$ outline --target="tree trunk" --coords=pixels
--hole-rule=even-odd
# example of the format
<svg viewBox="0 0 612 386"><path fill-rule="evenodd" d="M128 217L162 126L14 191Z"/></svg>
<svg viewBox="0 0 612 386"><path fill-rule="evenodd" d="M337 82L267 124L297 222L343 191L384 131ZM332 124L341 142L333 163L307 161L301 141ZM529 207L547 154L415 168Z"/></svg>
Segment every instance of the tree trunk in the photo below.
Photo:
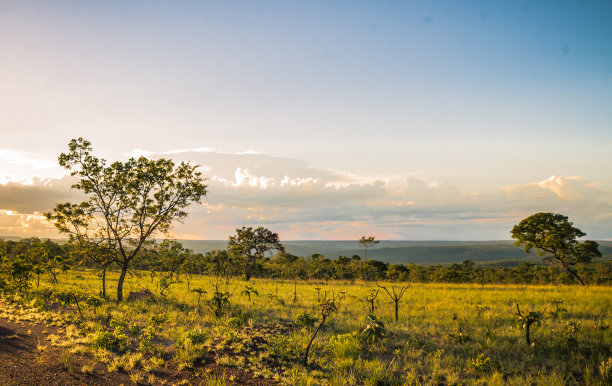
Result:
<svg viewBox="0 0 612 386"><path fill-rule="evenodd" d="M527 345L530 345L531 341L530 343L530 324L526 324L526 339Z"/></svg>
<svg viewBox="0 0 612 386"><path fill-rule="evenodd" d="M106 273L108 267L106 266L105 265L102 271L102 294L103 298L106 298L106 287L105 283Z"/></svg>
<svg viewBox="0 0 612 386"><path fill-rule="evenodd" d="M247 264L245 272L245 281L249 281L252 275L252 268L254 264L254 260L249 259L247 262Z"/></svg>
<svg viewBox="0 0 612 386"><path fill-rule="evenodd" d="M367 269L366 265L367 257L367 248L368 250L367 246L365 249L364 256L363 271L363 275L364 281L367 281Z"/></svg>
<svg viewBox="0 0 612 386"><path fill-rule="evenodd" d="M122 266L117 288L117 303L122 302L123 300L123 286L125 278L127 272L127 268L126 266Z"/></svg>
<svg viewBox="0 0 612 386"><path fill-rule="evenodd" d="M578 280L578 281L583 287L585 284L581 278L578 275L575 270L571 269L567 269L567 270L574 278Z"/></svg>
<svg viewBox="0 0 612 386"><path fill-rule="evenodd" d="M323 317L321 322L316 330L313 335L307 347L306 347L304 359L303 364L305 368L307 365L309 351L313 342L317 335L317 334L325 322L327 318Z"/></svg>
<svg viewBox="0 0 612 386"><path fill-rule="evenodd" d="M398 319L398 307L399 299L398 299L396 300L395 301L395 320L397 323Z"/></svg>

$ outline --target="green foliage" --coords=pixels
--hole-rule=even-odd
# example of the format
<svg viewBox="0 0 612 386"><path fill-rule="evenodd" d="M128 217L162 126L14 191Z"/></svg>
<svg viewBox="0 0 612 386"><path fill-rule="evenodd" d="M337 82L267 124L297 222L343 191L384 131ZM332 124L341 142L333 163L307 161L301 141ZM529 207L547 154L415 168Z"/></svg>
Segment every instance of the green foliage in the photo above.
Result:
<svg viewBox="0 0 612 386"><path fill-rule="evenodd" d="M254 266L257 260L262 259L268 251L276 250L279 251L284 251L284 247L281 243L277 234L265 228L261 227L254 229L251 227L243 227L236 230L236 236L230 236L227 243L229 251L236 256L243 257L245 266L245 280L249 280L252 275Z"/></svg>
<svg viewBox="0 0 612 386"><path fill-rule="evenodd" d="M318 317L312 316L309 312L305 311L304 311L297 316L296 321L295 320L296 325L308 328L312 328L317 321L318 321Z"/></svg>
<svg viewBox="0 0 612 386"><path fill-rule="evenodd" d="M517 318L516 325L525 330L526 343L529 345L531 344L530 331L531 325L535 324L540 327L543 316L542 312L529 311L531 312L524 314L521 312L518 304L516 304L517 312L516 314Z"/></svg>
<svg viewBox="0 0 612 386"><path fill-rule="evenodd" d="M492 372L496 370L500 367L499 364L494 361L489 357L482 353L472 360L472 367L477 371L481 373L488 373Z"/></svg>
<svg viewBox="0 0 612 386"><path fill-rule="evenodd" d="M612 384L612 357L611 357L606 361L602 361L599 367L599 369L601 377L602 384L607 385L605 384L609 385Z"/></svg>
<svg viewBox="0 0 612 386"><path fill-rule="evenodd" d="M101 298L97 296L93 295L89 296L85 299L85 304L89 307L94 309L94 312L100 307L104 304L104 300Z"/></svg>
<svg viewBox="0 0 612 386"><path fill-rule="evenodd" d="M360 336L360 342L367 344L373 344L383 339L386 335L386 328L383 322L374 315L370 314L367 317L367 323L365 328L361 331Z"/></svg>
<svg viewBox="0 0 612 386"><path fill-rule="evenodd" d="M241 292L243 295L248 297L249 301L251 301L251 295L254 295L259 296L259 294L257 290L251 285L245 285L245 289Z"/></svg>
<svg viewBox="0 0 612 386"><path fill-rule="evenodd" d="M167 314L153 314L149 317L149 321L152 325L157 326L158 326L166 322L168 318Z"/></svg>
<svg viewBox="0 0 612 386"><path fill-rule="evenodd" d="M226 291L221 291L219 288L219 283L215 284L215 289L213 293L211 298L207 302L209 307L215 316L218 318L222 316L230 305L230 300L231 294Z"/></svg>
<svg viewBox="0 0 612 386"><path fill-rule="evenodd" d="M235 313L235 315L228 319L226 323L227 326L233 328L240 327L246 325L251 317L251 314L246 312L240 311Z"/></svg>
<svg viewBox="0 0 612 386"><path fill-rule="evenodd" d="M79 204L65 203L58 204L53 211L46 213L46 218L54 223L59 232L68 235L71 241L79 245L94 244L104 246L106 251L113 252L113 261L118 264L121 270L117 288L117 301L123 301L123 283L128 269L141 250L156 233L167 234L173 222L187 217L186 208L192 203L198 203L206 193L206 186L201 173L196 171L197 167L185 162L177 165L171 160L165 159L150 160L144 157L130 159L126 162L117 161L107 166L107 161L93 155L90 141L79 138L69 142L69 152L60 154L58 161L61 166L71 171L71 175L79 180L71 187L81 191L88 198Z"/></svg>
<svg viewBox="0 0 612 386"><path fill-rule="evenodd" d="M601 256L598 243L588 240L581 243L576 240L587 234L574 227L572 223L568 221L568 217L560 214L546 213L536 213L514 226L511 232L512 237L517 240L516 245L523 245L527 254L533 247L545 261L556 262L569 274L584 285L583 281L574 266L579 263L590 263L592 259Z"/></svg>

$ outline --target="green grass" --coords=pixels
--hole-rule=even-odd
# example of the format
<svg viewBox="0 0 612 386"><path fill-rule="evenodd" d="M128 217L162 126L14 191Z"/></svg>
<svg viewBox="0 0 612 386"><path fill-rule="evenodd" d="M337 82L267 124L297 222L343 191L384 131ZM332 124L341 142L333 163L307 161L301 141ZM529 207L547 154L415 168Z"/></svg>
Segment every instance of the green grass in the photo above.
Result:
<svg viewBox="0 0 612 386"><path fill-rule="evenodd" d="M393 302L382 289L376 301L376 315L384 324L386 330L383 338L371 343L362 342L358 336L368 323L368 303L363 301L370 289L378 288L374 283L298 282L297 300L294 304L294 282L255 279L249 283L260 295L242 296L246 283L241 280L224 281L219 289L230 292L230 306L222 317L217 318L205 303L213 294L215 278L195 276L189 287L204 289L199 310L196 306L198 294L188 290L185 282L171 286L167 297L156 301L116 304L110 300L96 310L84 308L85 324L75 311L63 316L72 346L84 348L114 369L127 369L144 377L152 369L173 361L181 368L193 366L203 359L227 366L235 366L255 375L293 384L535 384L605 384L609 359L612 355L612 293L608 287L488 285L412 284L400 302L398 323L394 321ZM311 351L308 369L301 365L303 352L313 328L296 326L294 322L304 312L317 316L318 298L336 296L339 305L317 337ZM44 286L54 291L72 291L87 295L98 294L100 281L93 271L76 271L60 276L60 284ZM517 326L516 307L517 302L523 312L538 311L544 314L541 326L532 326L533 346L526 345L523 328ZM125 293L149 287L154 293L156 283L145 274L127 279ZM108 293L114 293L117 277L113 272L107 280ZM566 310L553 315L555 298L564 301L559 305ZM93 347L96 336L99 342L119 342L108 347ZM40 300L30 300L31 304L42 304ZM68 326L77 323L78 329Z"/></svg>

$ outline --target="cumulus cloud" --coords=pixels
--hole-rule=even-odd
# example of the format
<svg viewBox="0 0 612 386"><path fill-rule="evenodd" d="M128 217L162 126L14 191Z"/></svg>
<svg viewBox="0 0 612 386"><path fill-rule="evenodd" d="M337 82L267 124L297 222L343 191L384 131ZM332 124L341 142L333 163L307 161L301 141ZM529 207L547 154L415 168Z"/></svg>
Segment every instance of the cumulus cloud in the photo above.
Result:
<svg viewBox="0 0 612 386"><path fill-rule="evenodd" d="M224 239L239 226L266 226L280 233L284 239L354 239L364 234L371 234L383 239L507 239L512 226L525 217L539 211L564 213L592 238L609 238L612 227L612 192L582 177L553 176L542 180L504 187L494 192L469 194L447 184L408 178L401 180L371 181L345 173L315 168L306 161L263 154L229 154L206 149L172 151L172 158L178 161L187 160L202 164L207 177L208 193L201 206L192 206L186 222L175 227L176 237L191 238ZM39 214L53 207L57 201L78 201L77 192L70 192L71 177L52 180L37 180L31 185L12 183L0 186L0 221L6 225L0 228L0 236L32 231L49 232ZM148 152L139 151L153 157L166 155Z"/></svg>

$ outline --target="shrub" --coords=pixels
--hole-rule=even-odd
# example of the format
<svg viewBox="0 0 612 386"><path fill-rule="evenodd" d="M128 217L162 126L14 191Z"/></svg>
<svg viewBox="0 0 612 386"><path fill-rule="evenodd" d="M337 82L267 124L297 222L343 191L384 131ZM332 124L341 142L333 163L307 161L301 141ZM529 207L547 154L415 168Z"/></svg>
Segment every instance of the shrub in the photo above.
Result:
<svg viewBox="0 0 612 386"><path fill-rule="evenodd" d="M364 343L368 344L372 344L380 340L386 336L386 328L383 322L374 315L370 314L367 318L368 319L366 327L362 331L360 335L360 340Z"/></svg>
<svg viewBox="0 0 612 386"><path fill-rule="evenodd" d="M494 371L500 366L489 357L482 353L477 356L477 358L472 361L472 365L475 370L482 373L488 373Z"/></svg>
<svg viewBox="0 0 612 386"><path fill-rule="evenodd" d="M303 327L312 328L314 325L318 320L318 318L309 314L306 310L304 312L298 315L295 324Z"/></svg>

